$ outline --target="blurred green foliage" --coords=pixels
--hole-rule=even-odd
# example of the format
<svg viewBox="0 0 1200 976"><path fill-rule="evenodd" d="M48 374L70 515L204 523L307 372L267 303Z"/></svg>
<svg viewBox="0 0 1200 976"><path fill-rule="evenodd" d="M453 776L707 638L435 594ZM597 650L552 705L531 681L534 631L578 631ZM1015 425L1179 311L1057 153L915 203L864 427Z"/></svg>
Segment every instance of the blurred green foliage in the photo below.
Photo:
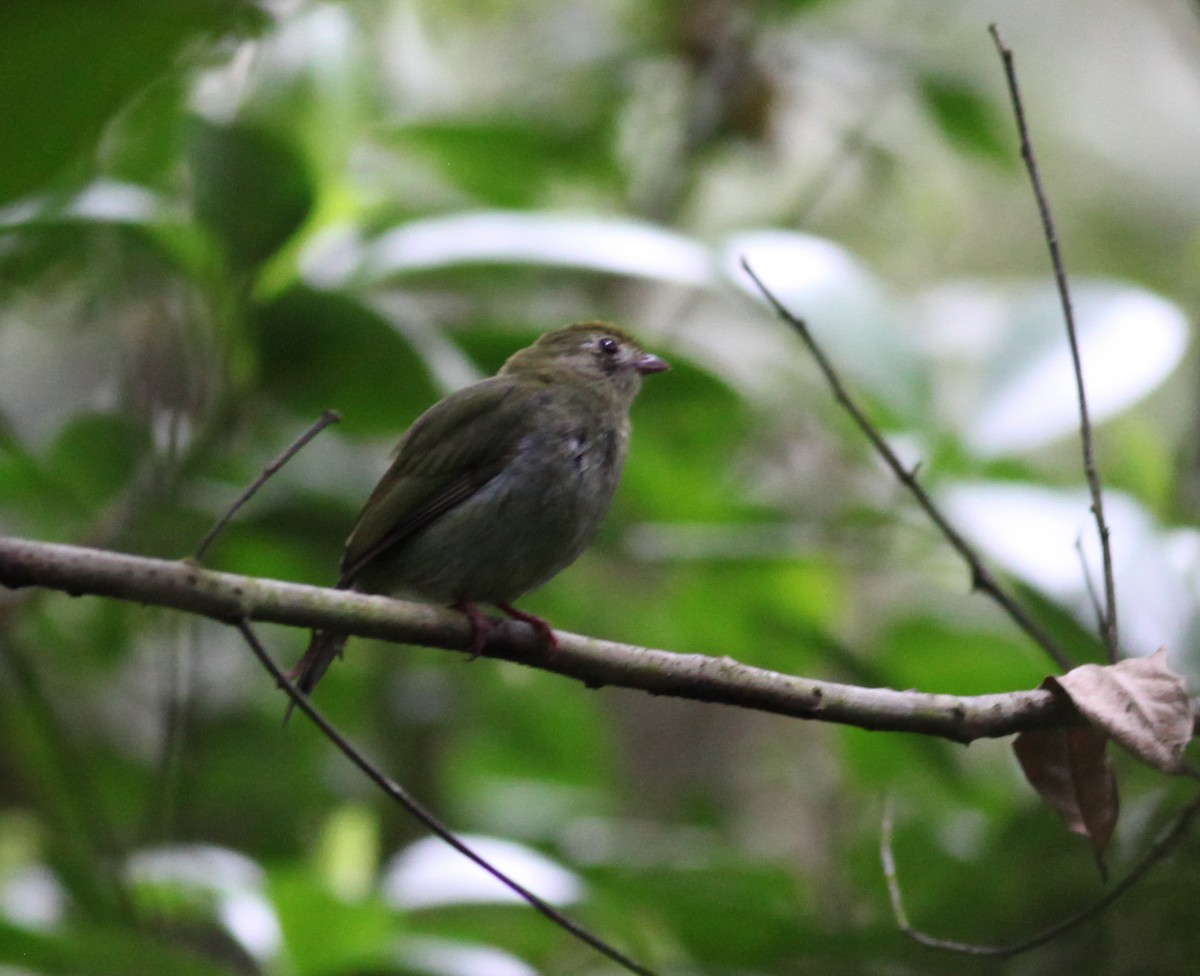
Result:
<svg viewBox="0 0 1200 976"><path fill-rule="evenodd" d="M215 568L320 583L333 582L342 539L404 426L443 392L488 373L540 331L582 318L619 320L675 364L637 402L633 453L615 509L592 551L523 605L569 630L864 684L969 694L1033 687L1052 666L986 603L837 412L798 344L730 267L742 254L846 358L849 375L890 380L862 393L929 485L1024 485L1044 494L1078 484L1077 449L1048 401L1046 321L1028 310L1032 286L977 285L987 275L1047 274L1025 189L985 28L936 3L915 34L904 12L865 2L452 3L7 0L0 20L0 532L182 557L260 469L327 407L344 416L269 483L211 550ZM896 853L914 924L951 939L1005 942L1049 926L1102 892L1088 852L1022 784L1004 744L949 745L584 687L495 662L355 640L319 690L319 705L400 781L463 832L506 838L570 872L570 914L661 973L993 973L1003 966L921 950L897 933L877 858L882 793L896 801ZM18 973L222 974L612 973L611 965L522 906L482 893L454 853L411 875L402 857L422 835L301 721L282 727L283 700L234 636L211 622L95 599L27 592L0 595L0 971ZM1074 271L1131 280L1097 289L1095 322L1158 358L1116 360L1130 391L1098 396L1102 463L1139 513L1131 642L1167 632L1185 670L1195 671L1196 596L1183 587L1167 628L1143 593L1173 593L1194 561L1195 459L1192 390L1171 374L1188 341L1178 303L1194 302L1169 208L1131 213L1103 182L1064 192ZM1099 918L1003 970L1024 973L1179 973L1197 953L1192 842ZM1021 595L1081 661L1098 655L1085 599L1014 557ZM1133 788L1112 860L1118 874L1146 850L1187 791L1127 770ZM487 208L489 232L467 242L438 220ZM281 662L299 655L305 636L267 627L262 635ZM1043 144L1051 170L1082 149L1066 137ZM1113 260L1113 233L1162 249ZM783 232L769 245L727 235L758 227ZM561 883L529 860L530 885ZM861 14L878 8L890 41Z"/></svg>

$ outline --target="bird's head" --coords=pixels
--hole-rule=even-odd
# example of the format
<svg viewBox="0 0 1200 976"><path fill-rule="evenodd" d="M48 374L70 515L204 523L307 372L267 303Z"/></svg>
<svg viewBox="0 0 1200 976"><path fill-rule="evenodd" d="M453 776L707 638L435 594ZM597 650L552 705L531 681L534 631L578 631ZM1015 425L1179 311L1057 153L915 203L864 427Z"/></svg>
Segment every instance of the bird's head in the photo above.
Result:
<svg viewBox="0 0 1200 976"><path fill-rule="evenodd" d="M643 350L628 332L610 323L591 321L576 324L544 334L532 345L515 353L504 365L500 375L542 375L551 379L564 373L611 387L621 399L631 401L640 388L642 375L665 371L670 368L666 361Z"/></svg>

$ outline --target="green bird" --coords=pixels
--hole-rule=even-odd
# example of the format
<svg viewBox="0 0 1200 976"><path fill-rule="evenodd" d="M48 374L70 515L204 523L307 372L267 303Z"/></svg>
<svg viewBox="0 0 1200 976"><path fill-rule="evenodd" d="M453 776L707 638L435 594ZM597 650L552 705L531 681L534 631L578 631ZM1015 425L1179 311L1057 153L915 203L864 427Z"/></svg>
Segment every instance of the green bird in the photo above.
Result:
<svg viewBox="0 0 1200 976"><path fill-rule="evenodd" d="M347 541L337 588L409 598L456 607L467 615L472 625L471 654L479 654L494 622L478 608L479 603L492 603L507 615L535 627L552 651L558 644L547 622L512 606L512 602L550 579L578 558L597 532L621 477L630 439L630 410L645 375L668 370L668 362L643 351L631 335L614 325L593 320L546 333L530 346L513 354L496 375L451 394L423 413L400 440L391 465L369 497ZM316 630L305 654L288 676L308 695L345 644L346 634Z"/></svg>

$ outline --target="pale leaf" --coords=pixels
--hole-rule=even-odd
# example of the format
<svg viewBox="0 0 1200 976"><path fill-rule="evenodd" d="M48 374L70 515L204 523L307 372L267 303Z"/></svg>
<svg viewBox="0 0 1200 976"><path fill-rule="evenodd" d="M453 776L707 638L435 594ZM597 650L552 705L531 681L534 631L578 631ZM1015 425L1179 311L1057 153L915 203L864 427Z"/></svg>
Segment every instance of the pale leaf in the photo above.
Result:
<svg viewBox="0 0 1200 976"><path fill-rule="evenodd" d="M1193 716L1185 680L1168 665L1166 648L1146 657L1128 659L1113 665L1083 665L1054 680L1092 725L1101 729L1138 759L1164 772L1174 773L1180 771L1184 749L1192 736Z"/></svg>

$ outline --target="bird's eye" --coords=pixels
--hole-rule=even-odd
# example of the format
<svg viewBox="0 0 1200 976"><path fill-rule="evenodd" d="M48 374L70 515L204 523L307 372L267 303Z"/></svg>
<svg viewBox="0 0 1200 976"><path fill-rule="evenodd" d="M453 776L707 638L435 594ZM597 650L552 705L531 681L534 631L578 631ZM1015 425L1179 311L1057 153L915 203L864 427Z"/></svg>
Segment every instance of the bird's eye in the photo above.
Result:
<svg viewBox="0 0 1200 976"><path fill-rule="evenodd" d="M599 340L598 347L602 352L609 356L615 356L619 349L618 343L611 337L605 336Z"/></svg>

